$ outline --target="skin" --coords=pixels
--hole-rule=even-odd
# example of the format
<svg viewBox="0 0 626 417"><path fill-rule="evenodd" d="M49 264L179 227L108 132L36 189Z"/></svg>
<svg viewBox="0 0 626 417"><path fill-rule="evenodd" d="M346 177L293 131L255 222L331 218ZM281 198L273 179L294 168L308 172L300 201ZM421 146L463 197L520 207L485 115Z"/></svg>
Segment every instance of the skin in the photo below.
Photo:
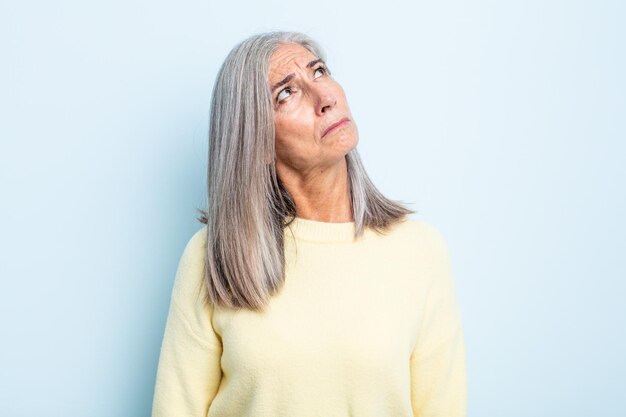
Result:
<svg viewBox="0 0 626 417"><path fill-rule="evenodd" d="M343 89L326 71L324 63L318 63L310 67L306 65L318 59L310 51L298 44L284 44L279 47L270 58L269 69L269 82L270 88L292 73L294 77L287 83L272 91L274 106L276 165L277 174L296 203L298 217L323 222L353 222L350 201L346 154L358 144L358 131L351 114ZM348 121L324 135L324 130L345 117Z"/></svg>

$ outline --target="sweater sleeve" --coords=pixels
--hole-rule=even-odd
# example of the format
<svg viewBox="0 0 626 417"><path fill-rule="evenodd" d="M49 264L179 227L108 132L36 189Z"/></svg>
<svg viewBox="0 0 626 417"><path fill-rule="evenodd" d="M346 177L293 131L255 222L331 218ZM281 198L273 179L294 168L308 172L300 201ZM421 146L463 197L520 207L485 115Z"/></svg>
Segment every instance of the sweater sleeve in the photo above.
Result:
<svg viewBox="0 0 626 417"><path fill-rule="evenodd" d="M432 228L430 243L430 255L432 262L430 269L431 280L427 294L420 331L410 361L411 385L411 398L414 417L466 417L467 392L464 338L461 324L460 311L456 298L448 252L444 239L438 231Z"/></svg>
<svg viewBox="0 0 626 417"><path fill-rule="evenodd" d="M214 330L211 322L213 308L204 301L206 290L203 283L206 239L204 227L191 238L184 251L178 266L171 298L167 320L161 347L155 386L152 411L152 417L205 417L211 403L217 392L221 379L221 368L220 363L222 350L221 339Z"/></svg>

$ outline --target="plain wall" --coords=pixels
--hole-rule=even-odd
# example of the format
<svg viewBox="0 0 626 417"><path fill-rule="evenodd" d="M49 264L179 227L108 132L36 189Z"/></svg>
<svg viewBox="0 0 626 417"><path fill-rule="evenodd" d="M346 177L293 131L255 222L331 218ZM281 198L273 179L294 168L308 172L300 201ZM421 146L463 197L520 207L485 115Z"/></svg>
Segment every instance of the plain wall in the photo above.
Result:
<svg viewBox="0 0 626 417"><path fill-rule="evenodd" d="M441 229L450 248L467 344L470 417L625 416L625 306L626 162L625 3L620 1L387 1L373 5L357 1L267 1L263 2L163 1L1 1L0 6L0 280L0 416L49 416L149 416L159 352L175 270L186 242L199 227L196 209L204 206L208 116L211 87L221 62L234 44L253 33L275 29L304 31L318 40L327 52L329 66L346 91L360 134L359 150L375 183L387 196L410 203L417 217Z"/></svg>

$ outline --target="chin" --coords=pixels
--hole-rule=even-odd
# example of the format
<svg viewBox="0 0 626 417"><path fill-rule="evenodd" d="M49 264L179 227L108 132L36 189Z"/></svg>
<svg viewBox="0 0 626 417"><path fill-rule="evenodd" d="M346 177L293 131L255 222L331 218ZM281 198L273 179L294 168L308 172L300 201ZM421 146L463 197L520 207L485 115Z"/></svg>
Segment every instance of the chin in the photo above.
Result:
<svg viewBox="0 0 626 417"><path fill-rule="evenodd" d="M342 148L344 154L345 154L357 147L358 141L358 134L351 132L347 132L340 136L337 141L337 145Z"/></svg>

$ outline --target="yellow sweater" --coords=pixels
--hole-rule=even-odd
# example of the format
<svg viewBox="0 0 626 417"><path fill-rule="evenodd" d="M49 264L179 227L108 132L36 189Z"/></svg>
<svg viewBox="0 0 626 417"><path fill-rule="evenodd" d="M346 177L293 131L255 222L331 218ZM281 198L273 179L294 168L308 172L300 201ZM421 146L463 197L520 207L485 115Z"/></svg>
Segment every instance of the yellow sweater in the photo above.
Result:
<svg viewBox="0 0 626 417"><path fill-rule="evenodd" d="M435 417L466 416L466 377L463 333L446 244L438 230L425 222L409 219L397 224L384 236L368 229L363 238L353 241L354 223L326 223L297 218L285 231L286 281L280 292L272 298L265 313L217 308L202 303L206 237L206 228L199 229L186 246L177 271L160 356L153 403L153 417Z"/></svg>

